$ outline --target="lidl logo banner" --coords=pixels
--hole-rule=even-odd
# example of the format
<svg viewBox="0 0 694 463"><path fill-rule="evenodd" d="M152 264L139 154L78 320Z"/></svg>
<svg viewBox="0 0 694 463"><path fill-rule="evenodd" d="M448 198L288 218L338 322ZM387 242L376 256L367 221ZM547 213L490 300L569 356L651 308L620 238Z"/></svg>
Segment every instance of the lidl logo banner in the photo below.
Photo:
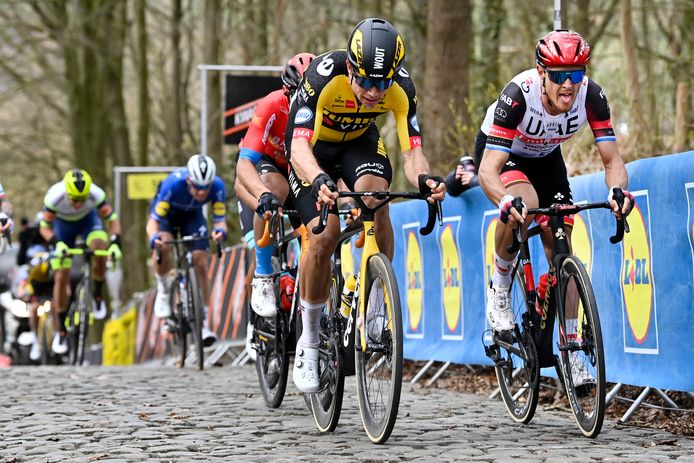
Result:
<svg viewBox="0 0 694 463"><path fill-rule="evenodd" d="M420 339L424 337L424 314L423 310L424 302L424 271L422 253L422 248L419 234L420 222L415 222L402 225L402 233L405 245L406 253L405 266L406 264L406 294L405 301L406 305L404 325L404 334L406 338Z"/></svg>
<svg viewBox="0 0 694 463"><path fill-rule="evenodd" d="M690 183L685 183L685 188L687 197L688 207L687 233L689 244L692 261L692 268L693 274L692 283L694 286L694 182Z"/></svg>
<svg viewBox="0 0 694 463"><path fill-rule="evenodd" d="M574 216L574 223L571 238L572 249L574 254L581 260L590 276L592 273L592 263L593 249L590 231L590 217L588 211L584 211Z"/></svg>
<svg viewBox="0 0 694 463"><path fill-rule="evenodd" d="M625 233L622 249L621 286L622 287L624 347L625 352L645 354L658 354L658 338L656 292L652 272L653 267L652 260L651 225L648 190L633 192L637 204L629 216L630 233Z"/></svg>
<svg viewBox="0 0 694 463"><path fill-rule="evenodd" d="M484 260L483 267L485 289L488 284L493 274L495 262L495 236L496 226L499 221L498 218L499 210L489 210L484 212L482 227L482 232L481 243L483 251ZM484 316L485 334L485 339L491 339L491 332L486 329L490 327ZM484 292L484 303L486 308L486 288Z"/></svg>
<svg viewBox="0 0 694 463"><path fill-rule="evenodd" d="M443 227L439 227L438 245L442 264L441 273L442 316L441 337L448 340L463 340L463 316L462 301L463 293L460 250L457 243L460 229L461 216L444 218Z"/></svg>

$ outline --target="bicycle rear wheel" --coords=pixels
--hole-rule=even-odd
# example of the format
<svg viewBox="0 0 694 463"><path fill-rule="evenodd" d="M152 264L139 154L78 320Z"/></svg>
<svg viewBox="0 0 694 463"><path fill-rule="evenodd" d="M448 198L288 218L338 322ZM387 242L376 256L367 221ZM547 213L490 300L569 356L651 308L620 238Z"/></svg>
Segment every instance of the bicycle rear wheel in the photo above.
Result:
<svg viewBox="0 0 694 463"><path fill-rule="evenodd" d="M576 421L583 434L588 437L594 437L599 434L604 420L606 387L603 344L598 311L591 282L583 265L577 257L571 255L562 262L560 273L561 285L560 297L563 302L563 313L559 312L559 349L561 354L564 383ZM576 328L567 325L566 313L577 313L578 315Z"/></svg>
<svg viewBox="0 0 694 463"><path fill-rule="evenodd" d="M360 289L359 297L366 297L366 319L357 321L357 326L365 325L363 330L366 334L366 350L362 349L361 335L362 329L357 329L355 335L355 365L360 413L368 438L375 443L384 443L389 438L397 418L402 383L403 351L402 315L396 278L390 260L383 254L379 253L370 257L364 278L363 291Z"/></svg>
<svg viewBox="0 0 694 463"><path fill-rule="evenodd" d="M70 308L70 326L72 331L72 335L69 340L69 360L71 365L82 365L84 361L85 353L87 347L89 326L89 317L91 312L91 308L89 303L91 296L88 282L81 281L76 287L74 300Z"/></svg>
<svg viewBox="0 0 694 463"><path fill-rule="evenodd" d="M521 268L516 275L516 280L512 286L511 305L516 321L516 326L512 335L501 336L497 335L496 343L490 347L495 365L496 374L502 399L512 419L517 422L526 424L530 422L536 410L539 396L540 372L537 349L530 333L528 322L528 304L523 273Z"/></svg>
<svg viewBox="0 0 694 463"><path fill-rule="evenodd" d="M340 299L339 282L339 276L335 274L336 270L333 270L333 277L331 283L330 294L321 318L320 329L321 344L319 350L320 390L315 393L307 394L314 420L320 432L331 432L335 430L340 418L344 389L344 375L343 364L344 358L341 346L341 337L343 320L339 312Z"/></svg>
<svg viewBox="0 0 694 463"><path fill-rule="evenodd" d="M278 408L283 401L286 389L289 364L288 337L288 316L286 312L278 311L273 319L256 316L254 324L254 336L257 341L258 348L256 356L256 370L260 388L267 406L271 408Z"/></svg>
<svg viewBox="0 0 694 463"><path fill-rule="evenodd" d="M189 306L190 310L188 314L188 318L192 324L192 332L196 356L196 363L198 370L203 370L204 366L204 355L202 335L202 317L203 319L202 297L197 273L195 269L191 268L188 272L188 288Z"/></svg>

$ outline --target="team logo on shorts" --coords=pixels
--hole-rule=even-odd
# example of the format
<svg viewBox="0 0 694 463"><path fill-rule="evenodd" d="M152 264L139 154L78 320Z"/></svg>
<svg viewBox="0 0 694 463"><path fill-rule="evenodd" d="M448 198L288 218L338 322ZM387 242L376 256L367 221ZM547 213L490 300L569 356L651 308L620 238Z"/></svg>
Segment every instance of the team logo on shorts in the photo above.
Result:
<svg viewBox="0 0 694 463"><path fill-rule="evenodd" d="M294 122L297 124L301 124L306 122L312 119L313 118L313 114L311 110L307 107L304 106L298 110L295 116Z"/></svg>

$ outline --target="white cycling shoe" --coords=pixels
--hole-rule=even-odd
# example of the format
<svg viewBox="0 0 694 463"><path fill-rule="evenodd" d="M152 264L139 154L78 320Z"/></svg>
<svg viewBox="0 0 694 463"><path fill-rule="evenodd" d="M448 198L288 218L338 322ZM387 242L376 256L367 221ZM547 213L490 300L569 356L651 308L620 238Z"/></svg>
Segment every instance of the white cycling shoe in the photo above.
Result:
<svg viewBox="0 0 694 463"><path fill-rule="evenodd" d="M252 282L251 306L255 313L263 317L273 317L276 313L276 306L274 282L272 276L260 276L256 275Z"/></svg>
<svg viewBox="0 0 694 463"><path fill-rule="evenodd" d="M249 321L247 325L245 341L245 346L246 352L251 360L254 362L256 361L257 353L256 349L251 345L253 330L254 328L250 321Z"/></svg>
<svg viewBox="0 0 694 463"><path fill-rule="evenodd" d="M105 319L107 314L107 310L105 302L102 300L96 301L95 299L94 304L93 316L95 320L101 320Z"/></svg>
<svg viewBox="0 0 694 463"><path fill-rule="evenodd" d="M318 347L304 347L299 344L297 344L292 376L295 384L298 390L304 393L314 393L318 391L319 387L319 382L318 359L319 354Z"/></svg>
<svg viewBox="0 0 694 463"><path fill-rule="evenodd" d="M510 287L506 286L500 286L496 287L491 283L487 291L487 298L486 315L490 325L495 332L508 331L514 329L514 317L510 305Z"/></svg>
<svg viewBox="0 0 694 463"><path fill-rule="evenodd" d="M595 384L595 379L586 368L584 363L577 352L570 352L569 357L572 378L575 388L592 384Z"/></svg>
<svg viewBox="0 0 694 463"><path fill-rule="evenodd" d="M56 354L61 355L67 353L68 349L68 345L67 334L58 332L56 332L53 339L52 344L52 349Z"/></svg>
<svg viewBox="0 0 694 463"><path fill-rule="evenodd" d="M32 341L31 348L29 353L29 357L31 361L36 361L40 360L41 356L41 350L39 341L35 333L32 332Z"/></svg>
<svg viewBox="0 0 694 463"><path fill-rule="evenodd" d="M201 335L204 347L209 347L213 345L217 340L217 336L211 329L204 324L201 328Z"/></svg>

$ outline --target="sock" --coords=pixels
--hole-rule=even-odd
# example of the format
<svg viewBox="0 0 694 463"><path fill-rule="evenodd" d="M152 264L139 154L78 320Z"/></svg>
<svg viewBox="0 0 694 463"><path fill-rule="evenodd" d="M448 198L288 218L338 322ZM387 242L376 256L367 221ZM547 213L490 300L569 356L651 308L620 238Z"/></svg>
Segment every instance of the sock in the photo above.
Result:
<svg viewBox="0 0 694 463"><path fill-rule="evenodd" d="M275 247L273 243L265 247L256 247L255 254L256 252L256 269L255 274L259 276L264 276L273 274L272 261L272 257Z"/></svg>
<svg viewBox="0 0 694 463"><path fill-rule="evenodd" d="M495 268L492 277L492 281L493 285L497 287L502 286L509 287L511 284L511 275L510 271L514 260L508 261L503 259L496 255L495 258Z"/></svg>
<svg viewBox="0 0 694 463"><path fill-rule="evenodd" d="M166 280L165 276L160 275L157 273L155 273L156 282L157 286L157 291L162 293L166 293L167 291L166 284Z"/></svg>
<svg viewBox="0 0 694 463"><path fill-rule="evenodd" d="M299 341L299 345L306 347L317 347L320 343L320 339L319 334L321 314L325 305L324 303L309 303L302 299L301 298L302 320L302 334Z"/></svg>
<svg viewBox="0 0 694 463"><path fill-rule="evenodd" d="M565 320L566 324L566 334L567 338L571 340L575 340L577 339L577 335L578 321L576 318L570 319L568 318Z"/></svg>

